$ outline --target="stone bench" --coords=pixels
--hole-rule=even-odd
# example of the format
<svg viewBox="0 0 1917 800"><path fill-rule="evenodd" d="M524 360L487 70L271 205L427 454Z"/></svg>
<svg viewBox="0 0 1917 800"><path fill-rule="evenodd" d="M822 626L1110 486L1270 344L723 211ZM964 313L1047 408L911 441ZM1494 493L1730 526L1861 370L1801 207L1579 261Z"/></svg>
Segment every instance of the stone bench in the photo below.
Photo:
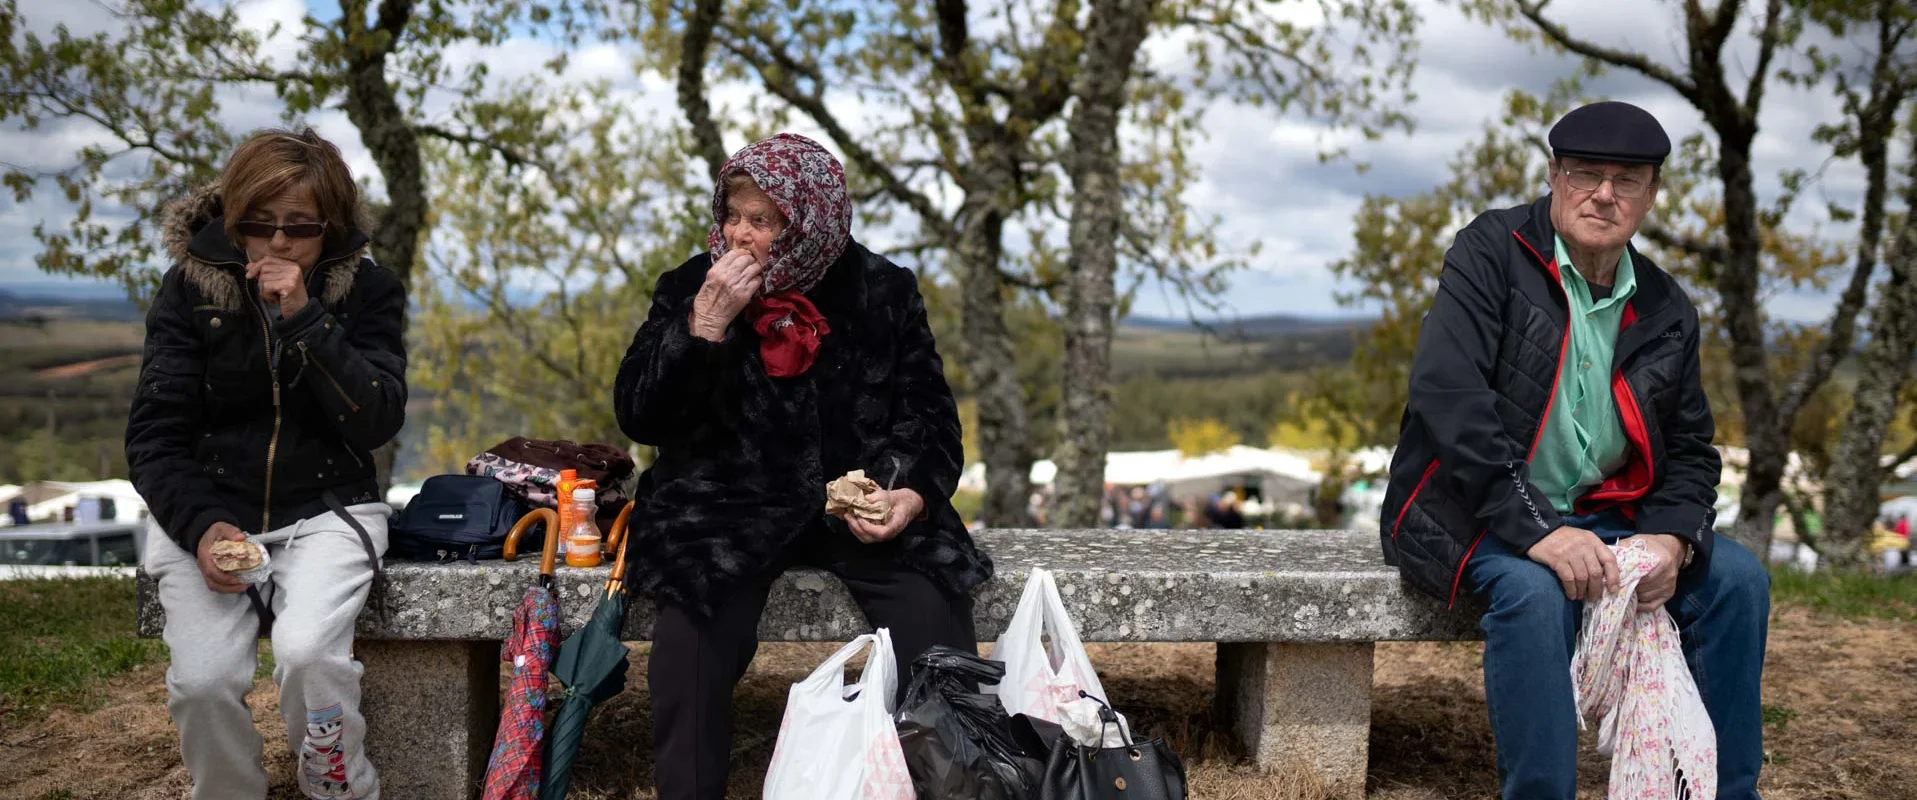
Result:
<svg viewBox="0 0 1917 800"><path fill-rule="evenodd" d="M1217 642L1217 706L1261 767L1313 770L1342 797L1362 797L1367 764L1374 642L1479 639L1474 615L1456 612L1408 588L1381 559L1376 534L1357 531L1092 531L985 531L976 538L997 564L997 577L975 595L977 632L985 642L997 638L1012 615L1031 566L1051 569L1085 642ZM413 798L467 798L482 779L499 712L499 644L510 632L513 612L536 575L536 560L446 565L390 562L384 603L370 602L358 622L356 654L366 667L363 706L368 722L368 749L379 765L386 796ZM777 582L760 628L767 642L843 642L868 630L864 618L837 580L817 571L797 570ZM588 619L608 569L561 569L558 582L566 632ZM165 622L151 578L139 577L138 630L143 636L158 636ZM653 610L643 601L629 608L624 638L646 641L653 625Z"/></svg>

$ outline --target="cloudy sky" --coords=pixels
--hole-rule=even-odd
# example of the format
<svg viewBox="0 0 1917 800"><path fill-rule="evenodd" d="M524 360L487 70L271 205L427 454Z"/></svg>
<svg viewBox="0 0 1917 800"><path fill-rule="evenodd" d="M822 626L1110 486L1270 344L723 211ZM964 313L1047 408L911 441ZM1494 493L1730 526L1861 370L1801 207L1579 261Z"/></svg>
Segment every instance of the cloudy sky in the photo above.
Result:
<svg viewBox="0 0 1917 800"><path fill-rule="evenodd" d="M1195 213L1219 219L1221 240L1228 248L1262 244L1252 269L1237 274L1226 302L1236 315L1363 313L1335 306L1336 284L1324 267L1350 250L1353 214L1366 194L1405 195L1426 190L1445 179L1448 158L1499 114L1501 95L1512 86L1541 92L1575 65L1556 56L1536 54L1463 17L1447 3L1414 0L1423 17L1413 115L1417 130L1353 147L1353 154L1373 167L1362 175L1346 163L1320 164L1316 154L1326 132L1309 119L1220 103L1206 110L1206 138L1195 147L1204 178L1191 197ZM1773 88L1768 96L1755 156L1761 194L1775 193L1777 172L1790 167L1821 171L1820 179L1790 220L1795 228L1840 238L1849 231L1822 218L1823 199L1849 200L1860 192L1861 173L1850 163L1824 164L1808 133L1818 123L1840 112L1831 95ZM1616 47L1626 41L1655 59L1673 64L1682 45L1672 4L1648 0L1609 0L1554 8L1555 16L1580 35ZM34 225L61 226L70 212L53 191L43 190L25 205L0 196L0 289L45 291L58 282L33 267ZM631 51L601 45L574 56L567 77L614 80L621 100L675 119L671 85L655 77L634 75ZM33 131L0 124L0 161L38 169L68 165L76 148L100 135L81 124L50 124ZM1702 127L1697 113L1660 84L1615 74L1591 85L1594 93L1639 103L1661 118L1675 141ZM72 0L19 0L28 29L44 31L61 22L79 31L113 25L108 13L94 3ZM489 49L466 48L453 54L455 62L485 59L499 76L535 69L552 50L543 42L521 37ZM239 3L246 24L263 30L276 20L285 24L282 40L290 42L308 5L297 0L245 0ZM269 90L227 95L221 107L228 123L238 129L276 123L278 111ZM357 175L377 174L352 128L338 111L312 117L313 125L345 148ZM1811 320L1821 317L1831 302L1824 294L1783 294L1772 299L1772 311L1785 318ZM1182 315L1185 309L1165 293L1146 287L1136 313L1158 316ZM1156 65L1174 70L1183 51L1165 41L1147 48ZM834 105L843 120L876 113L845 97ZM722 103L744 100L751 87L723 87L716 98ZM337 14L336 4L314 2L314 14ZM1751 63L1748 46L1733 63Z"/></svg>

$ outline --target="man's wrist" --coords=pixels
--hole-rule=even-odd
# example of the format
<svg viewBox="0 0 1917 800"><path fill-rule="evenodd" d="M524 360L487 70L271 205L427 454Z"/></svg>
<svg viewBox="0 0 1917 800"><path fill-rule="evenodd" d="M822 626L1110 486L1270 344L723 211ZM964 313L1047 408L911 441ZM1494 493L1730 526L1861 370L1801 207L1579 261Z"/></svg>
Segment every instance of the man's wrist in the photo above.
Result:
<svg viewBox="0 0 1917 800"><path fill-rule="evenodd" d="M1657 535L1668 538L1674 544L1676 551L1671 555L1680 570L1689 567L1694 559L1695 551L1691 544L1682 537L1675 534L1667 533Z"/></svg>

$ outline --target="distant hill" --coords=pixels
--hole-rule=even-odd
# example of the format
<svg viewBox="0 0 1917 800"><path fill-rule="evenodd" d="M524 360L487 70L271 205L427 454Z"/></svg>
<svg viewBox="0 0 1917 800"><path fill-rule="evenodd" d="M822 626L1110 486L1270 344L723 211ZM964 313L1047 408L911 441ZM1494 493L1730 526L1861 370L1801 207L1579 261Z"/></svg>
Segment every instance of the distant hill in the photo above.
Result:
<svg viewBox="0 0 1917 800"><path fill-rule="evenodd" d="M1229 339L1264 339L1301 334L1314 334L1332 330L1345 331L1360 329L1372 323L1371 318L1353 317L1311 317L1278 314L1235 318L1202 319L1196 320L1137 316L1125 318L1119 326L1161 331L1208 331Z"/></svg>
<svg viewBox="0 0 1917 800"><path fill-rule="evenodd" d="M90 292L85 296L64 292L58 294L0 289L0 320L12 321L35 320L79 320L121 322L137 322L143 318L141 310L135 304L121 296Z"/></svg>
<svg viewBox="0 0 1917 800"><path fill-rule="evenodd" d="M1290 372L1348 361L1353 351L1353 335L1370 325L1372 320L1360 318L1314 318L1280 315L1197 321L1142 317L1129 318L1121 322L1115 336L1113 358L1115 378L1147 373L1166 378L1218 377L1276 370Z"/></svg>

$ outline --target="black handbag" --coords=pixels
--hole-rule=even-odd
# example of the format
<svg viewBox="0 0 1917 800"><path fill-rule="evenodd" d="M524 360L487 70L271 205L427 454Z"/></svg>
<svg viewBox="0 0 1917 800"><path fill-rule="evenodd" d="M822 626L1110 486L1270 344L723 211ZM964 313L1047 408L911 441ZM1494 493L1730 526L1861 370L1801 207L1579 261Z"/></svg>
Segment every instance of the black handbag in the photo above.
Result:
<svg viewBox="0 0 1917 800"><path fill-rule="evenodd" d="M1061 733L1051 752L1041 784L1041 800L1185 800L1187 783L1184 768L1178 756L1159 737L1140 743L1128 742L1122 747L1086 747ZM1104 701L1081 691L1080 696L1097 701L1100 706L1101 731L1116 725L1125 736L1116 715Z"/></svg>

